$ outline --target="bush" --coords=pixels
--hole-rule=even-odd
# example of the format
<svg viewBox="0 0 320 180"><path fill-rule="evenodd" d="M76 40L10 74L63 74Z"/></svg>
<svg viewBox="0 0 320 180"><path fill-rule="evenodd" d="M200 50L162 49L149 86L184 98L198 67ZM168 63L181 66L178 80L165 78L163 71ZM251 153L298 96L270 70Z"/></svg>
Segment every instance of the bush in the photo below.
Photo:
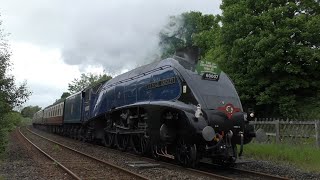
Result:
<svg viewBox="0 0 320 180"><path fill-rule="evenodd" d="M311 98L306 98L300 101L299 104L300 104L298 108L298 112L300 117L307 119L320 119L320 99L315 97ZM318 96L319 98L320 96L320 92Z"/></svg>
<svg viewBox="0 0 320 180"><path fill-rule="evenodd" d="M8 142L8 133L14 129L18 126L21 125L24 119L21 115L20 113L16 112L13 111L6 114L2 117L0 119L0 156L2 156L5 150L6 146Z"/></svg>
<svg viewBox="0 0 320 180"><path fill-rule="evenodd" d="M5 151L8 140L8 135L7 131L8 132L6 128L2 128L4 129L0 129L0 156L2 159L3 154Z"/></svg>

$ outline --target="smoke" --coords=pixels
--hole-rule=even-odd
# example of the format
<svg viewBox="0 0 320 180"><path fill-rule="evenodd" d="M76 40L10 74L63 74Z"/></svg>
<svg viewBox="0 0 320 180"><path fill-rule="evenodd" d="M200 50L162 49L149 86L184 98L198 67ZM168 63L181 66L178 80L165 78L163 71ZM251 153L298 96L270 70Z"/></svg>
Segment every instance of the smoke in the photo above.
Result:
<svg viewBox="0 0 320 180"><path fill-rule="evenodd" d="M152 61L159 59L160 49L158 45L159 41L159 32L169 22L169 16L179 14L186 11L193 10L204 11L204 9L195 9L185 4L189 3L194 4L182 0L175 2L169 1L132 1L120 2L116 4L111 3L111 8L109 3L103 4L101 8L99 4L92 4L89 6L94 7L95 11L83 11L78 19L82 21L76 21L76 28L62 50L62 57L67 64L78 65L83 68L89 65L100 65L110 74L117 74L124 70L129 70ZM212 10L215 3L211 2Z"/></svg>
<svg viewBox="0 0 320 180"><path fill-rule="evenodd" d="M90 1L78 0L70 1L58 0L54 1L44 0L39 1L35 0L31 0L27 2L15 0L12 0L2 4L5 10L12 7L14 14L5 14L18 21L9 21L17 23L8 25L16 29L9 30L19 40L23 39L29 42L50 48L56 48L61 50L61 57L66 64L79 66L80 70L84 70L89 66L102 66L108 74L117 74L125 70L129 70L152 61L159 58L159 33L169 21L169 16L176 15L189 11L200 11L206 14L215 14L220 13L219 6L222 1L202 0L175 0L177 1L165 0L160 1L152 0L110 0L106 1L100 0ZM18 28L21 31L15 32Z"/></svg>
<svg viewBox="0 0 320 180"><path fill-rule="evenodd" d="M143 2L141 1L136 4L132 3L121 6L115 9L107 8L96 9L95 13L89 12L85 12L81 16L82 21L77 22L77 29L72 35L67 43L62 50L62 57L67 64L76 65L80 65L82 68L89 65L102 65L106 72L110 74L116 74L125 69L131 69L135 67L146 63L150 61L150 57L155 56L159 53L158 42L159 42L158 37L159 30L163 27L166 22L168 15L159 9L158 11L153 3Z"/></svg>

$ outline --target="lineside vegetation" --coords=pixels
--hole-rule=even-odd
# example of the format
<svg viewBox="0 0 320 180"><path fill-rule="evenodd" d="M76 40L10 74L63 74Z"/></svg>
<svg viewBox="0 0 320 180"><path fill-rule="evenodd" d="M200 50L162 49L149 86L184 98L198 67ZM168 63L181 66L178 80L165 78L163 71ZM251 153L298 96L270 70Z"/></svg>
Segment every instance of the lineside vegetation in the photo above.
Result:
<svg viewBox="0 0 320 180"><path fill-rule="evenodd" d="M301 116L306 117L319 118L320 86L320 39L320 2L313 0L294 1L288 0L277 1L235 0L222 0L221 9L222 15L208 15L197 12L189 12L170 17L170 21L159 34L163 57L168 57L177 49L190 46L196 46L200 47L201 58L217 63L223 71L227 73L234 82L244 107L253 107L260 116L269 117L280 117L292 118ZM309 109L303 108L307 104Z"/></svg>
<svg viewBox="0 0 320 180"><path fill-rule="evenodd" d="M24 103L28 98L31 93L27 89L26 82L18 86L15 84L15 79L10 73L11 64L10 59L11 54L9 48L9 46L6 39L6 35L1 27L2 23L0 19L0 155L2 155L5 149L7 142L7 138L8 132L13 129L23 121L23 119L20 113L13 111L14 107L18 107Z"/></svg>
<svg viewBox="0 0 320 180"><path fill-rule="evenodd" d="M281 164L293 166L303 170L309 171L316 172L320 173L320 149L313 146L308 145L304 145L301 142L301 145L283 144L263 144L251 143L245 146L245 157L252 157L258 160L265 160L282 163Z"/></svg>

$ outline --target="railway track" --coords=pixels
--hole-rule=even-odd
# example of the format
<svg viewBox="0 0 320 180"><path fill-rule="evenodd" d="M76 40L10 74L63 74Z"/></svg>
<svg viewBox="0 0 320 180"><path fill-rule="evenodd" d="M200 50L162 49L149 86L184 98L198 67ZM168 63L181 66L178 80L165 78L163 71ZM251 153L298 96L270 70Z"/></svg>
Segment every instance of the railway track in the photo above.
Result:
<svg viewBox="0 0 320 180"><path fill-rule="evenodd" d="M102 150L106 150L110 151L124 154L125 156L138 157L143 160L150 162L154 162L162 164L162 166L169 167L173 167L177 169L182 169L187 170L193 173L203 177L208 177L216 179L222 179L226 180L237 179L277 179L281 180L288 179L288 178L273 175L259 172L244 170L245 169L234 168L222 169L222 168L215 165L206 163L202 163L200 164L200 168L195 169L191 168L185 168L181 166L177 165L176 165L171 162L158 161L148 157L144 157L127 152L123 152L115 149L108 148L101 146L94 145L96 149L97 148ZM30 131L32 130L27 129Z"/></svg>
<svg viewBox="0 0 320 180"><path fill-rule="evenodd" d="M282 180L288 180L289 178L260 172L253 171L237 168L225 168L212 164L207 163L205 162L201 162L200 165L200 167L198 168L200 171L217 173L223 175L225 175L233 179L263 179Z"/></svg>
<svg viewBox="0 0 320 180"><path fill-rule="evenodd" d="M226 176L223 176L218 174L200 171L195 169L187 168L181 167L183 166L176 165L172 163L154 160L154 159L133 154L134 153L124 152L120 151L116 149L113 149L101 146L89 144L91 145L95 148L105 152L110 151L114 153L120 153L127 157L132 157L137 158L146 162L153 164L157 163L162 165L159 167L163 167L169 169L175 168L173 169L184 171L188 171L190 175L191 174L195 175L195 176L200 178L203 179L203 178L212 179L230 180L233 179ZM33 133L36 133L34 132L28 128L27 129L27 130ZM58 136L59 137L63 138L64 137ZM70 140L72 139L67 138ZM70 144L69 141L68 144ZM76 142L73 143L76 144Z"/></svg>
<svg viewBox="0 0 320 180"><path fill-rule="evenodd" d="M276 180L275 179L282 180L286 180L290 179L286 177L282 177L273 175L260 172L246 170L237 168L231 168L231 170L234 170L239 172L240 173L249 174L250 176L250 174L255 176L260 177L264 179L272 179Z"/></svg>
<svg viewBox="0 0 320 180"><path fill-rule="evenodd" d="M78 179L138 179L142 179L144 180L149 179L141 175L118 166L108 162L104 161L92 156L71 148L62 144L49 139L40 135L29 130L30 133L35 137L31 138L35 141L40 139L46 141L45 147L44 145L39 145L39 146L34 143L21 132L19 127L19 133L29 142L36 148L46 156L53 161L56 165L60 167L73 177L73 178Z"/></svg>

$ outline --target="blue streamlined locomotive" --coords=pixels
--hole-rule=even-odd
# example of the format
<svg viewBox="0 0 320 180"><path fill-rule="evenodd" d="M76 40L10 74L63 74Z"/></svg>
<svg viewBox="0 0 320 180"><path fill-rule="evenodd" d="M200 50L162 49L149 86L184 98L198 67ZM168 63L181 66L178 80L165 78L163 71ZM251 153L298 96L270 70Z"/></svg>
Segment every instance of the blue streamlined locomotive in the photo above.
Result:
<svg viewBox="0 0 320 180"><path fill-rule="evenodd" d="M194 62L187 58L175 57L152 63L135 69L93 87L89 87L67 98L63 103L62 113L53 105L49 107L51 111L46 108L35 115L34 126L43 127L50 131L86 141L99 141L109 147L116 147L121 150L131 149L139 154L151 153L156 158L162 156L175 159L180 163L187 166L195 166L202 157L211 158L213 162L226 165L234 163L238 155L236 145L240 145L240 155L244 144L249 143L255 135L253 127L249 123L243 109L234 85L225 73L219 70L214 64L204 61ZM60 122L51 120L58 117L62 117ZM58 107L62 107L60 102Z"/></svg>

